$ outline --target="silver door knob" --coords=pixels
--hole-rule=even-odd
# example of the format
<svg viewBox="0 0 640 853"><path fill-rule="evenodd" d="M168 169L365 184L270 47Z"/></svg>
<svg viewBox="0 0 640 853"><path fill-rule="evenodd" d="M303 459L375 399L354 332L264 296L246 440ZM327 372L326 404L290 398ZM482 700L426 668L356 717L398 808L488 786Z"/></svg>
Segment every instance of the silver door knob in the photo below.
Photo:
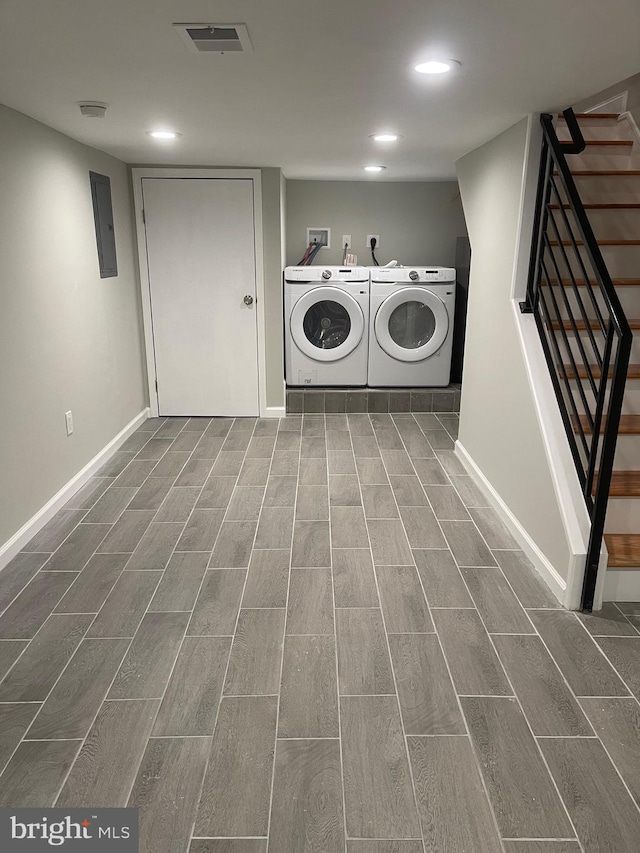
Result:
<svg viewBox="0 0 640 853"><path fill-rule="evenodd" d="M417 281L419 279L419 275L416 271L412 270L409 274L409 278L413 281Z"/></svg>
<svg viewBox="0 0 640 853"><path fill-rule="evenodd" d="M250 295L245 295L244 299L243 300L244 304L248 306L252 305L254 301L254 298Z"/></svg>

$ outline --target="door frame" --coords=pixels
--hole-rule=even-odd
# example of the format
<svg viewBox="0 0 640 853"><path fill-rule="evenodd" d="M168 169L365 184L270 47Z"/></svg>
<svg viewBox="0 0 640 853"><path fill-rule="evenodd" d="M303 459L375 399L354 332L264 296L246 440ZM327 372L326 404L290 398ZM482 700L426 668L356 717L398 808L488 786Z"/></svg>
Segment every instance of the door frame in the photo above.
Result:
<svg viewBox="0 0 640 853"><path fill-rule="evenodd" d="M258 400L260 417L268 417L273 414L267 407L266 353L265 346L266 328L265 305L262 204L261 169L173 168L155 168L137 167L132 169L132 176L140 285L150 413L150 417L157 417L159 413L156 386L156 369L154 347L150 287L143 204L142 182L144 178L241 179L252 180L256 295L256 314L258 369Z"/></svg>

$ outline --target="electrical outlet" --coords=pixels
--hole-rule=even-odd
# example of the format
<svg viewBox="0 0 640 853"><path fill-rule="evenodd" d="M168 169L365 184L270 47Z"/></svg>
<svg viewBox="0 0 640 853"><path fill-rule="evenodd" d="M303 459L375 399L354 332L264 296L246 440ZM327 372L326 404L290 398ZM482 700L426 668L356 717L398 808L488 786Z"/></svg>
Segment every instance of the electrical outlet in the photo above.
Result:
<svg viewBox="0 0 640 853"><path fill-rule="evenodd" d="M342 235L341 245L343 249L352 249L351 235Z"/></svg>
<svg viewBox="0 0 640 853"><path fill-rule="evenodd" d="M376 240L376 249L380 249L380 236L378 235L372 234L374 235L367 235L366 240L366 246L367 248L371 248L371 240L372 238Z"/></svg>
<svg viewBox="0 0 640 853"><path fill-rule="evenodd" d="M65 419L67 436L71 436L74 430L73 423L73 418L72 411L65 412Z"/></svg>

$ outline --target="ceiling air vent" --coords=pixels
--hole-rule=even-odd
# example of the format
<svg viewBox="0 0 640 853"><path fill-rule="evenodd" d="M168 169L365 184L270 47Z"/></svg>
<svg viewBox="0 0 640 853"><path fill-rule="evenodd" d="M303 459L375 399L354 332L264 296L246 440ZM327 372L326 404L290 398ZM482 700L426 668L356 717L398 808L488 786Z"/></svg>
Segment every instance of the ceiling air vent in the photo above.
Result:
<svg viewBox="0 0 640 853"><path fill-rule="evenodd" d="M253 52L246 25L242 24L223 24L195 23L183 24L173 24L187 46L188 50L193 53L216 53L239 52Z"/></svg>

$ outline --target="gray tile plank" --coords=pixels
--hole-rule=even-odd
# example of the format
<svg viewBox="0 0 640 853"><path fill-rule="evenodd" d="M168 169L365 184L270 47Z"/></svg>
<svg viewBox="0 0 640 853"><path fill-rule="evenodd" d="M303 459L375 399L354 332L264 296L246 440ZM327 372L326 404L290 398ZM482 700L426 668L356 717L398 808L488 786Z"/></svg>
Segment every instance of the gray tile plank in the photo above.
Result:
<svg viewBox="0 0 640 853"><path fill-rule="evenodd" d="M333 636L289 636L285 639L279 715L278 736L282 738L328 738L339 737L336 671L336 655L335 642Z"/></svg>
<svg viewBox="0 0 640 853"><path fill-rule="evenodd" d="M193 608L204 576L209 556L207 552L175 552L170 560L149 606L149 611L188 611Z"/></svg>
<svg viewBox="0 0 640 853"><path fill-rule="evenodd" d="M200 489L196 487L190 488L183 488L172 488L163 502L154 518L154 522L178 522L185 523L194 507L200 493Z"/></svg>
<svg viewBox="0 0 640 853"><path fill-rule="evenodd" d="M573 834L573 829L557 794L517 701L511 698L463 697L461 703L499 828L503 838L570 838Z"/></svg>
<svg viewBox="0 0 640 853"><path fill-rule="evenodd" d="M362 485L362 498L364 506L364 513L367 518L387 519L399 517L393 491L389 485Z"/></svg>
<svg viewBox="0 0 640 853"><path fill-rule="evenodd" d="M465 737L442 737L430 738L408 737L408 746L415 786L418 808L426 851L468 851L474 853L501 853L502 849L469 739Z"/></svg>
<svg viewBox="0 0 640 853"><path fill-rule="evenodd" d="M220 509L200 509L196 508L191 515L176 545L176 550L183 551L212 551L222 525L224 516L224 511Z"/></svg>
<svg viewBox="0 0 640 853"><path fill-rule="evenodd" d="M373 556L374 564L395 566L402 565L413 565L413 560L408 542L401 520L368 520L367 523Z"/></svg>
<svg viewBox="0 0 640 853"><path fill-rule="evenodd" d="M473 521L440 521L442 529L456 561L459 566L472 567L492 567L497 565L491 552L480 535Z"/></svg>
<svg viewBox="0 0 640 853"><path fill-rule="evenodd" d="M86 514L83 510L64 509L56 513L53 517L23 548L23 552L43 552L52 553L57 550L67 537L78 524Z"/></svg>
<svg viewBox="0 0 640 853"><path fill-rule="evenodd" d="M239 475L245 456L244 451L221 451L217 456L211 472L211 477L226 477L231 476L236 477ZM196 447L194 454L198 452Z"/></svg>
<svg viewBox="0 0 640 853"><path fill-rule="evenodd" d="M491 508L471 508L470 513L490 549L518 549L518 544L498 517L495 511Z"/></svg>
<svg viewBox="0 0 640 853"><path fill-rule="evenodd" d="M331 475L329 478L329 502L331 506L360 506L362 503L358 478L355 474L349 475ZM337 436L343 433L336 433Z"/></svg>
<svg viewBox="0 0 640 853"><path fill-rule="evenodd" d="M181 535L184 526L181 522L151 523L145 532L126 566L126 570L164 570Z"/></svg>
<svg viewBox="0 0 640 853"><path fill-rule="evenodd" d="M193 839L189 848L189 853L266 853L267 849L267 838L263 839ZM563 853L561 850L557 853Z"/></svg>
<svg viewBox="0 0 640 853"><path fill-rule="evenodd" d="M17 749L0 777L0 807L52 807L56 796L81 744L77 739L45 742L23 742Z"/></svg>
<svg viewBox="0 0 640 853"><path fill-rule="evenodd" d="M102 478L105 477L115 478L122 472L132 459L137 458L150 458L146 457L134 456L133 452L128 452L116 451L111 457L97 472L97 476Z"/></svg>
<svg viewBox="0 0 640 853"><path fill-rule="evenodd" d="M209 636L232 636L234 632L241 601L246 575L246 571L230 570L208 570L205 575L203 583L195 605L187 633L188 635Z"/></svg>
<svg viewBox="0 0 640 853"><path fill-rule="evenodd" d="M451 482L458 493L463 503L467 507L487 507L490 505L488 499L486 498L470 476L462 475L455 475L451 477Z"/></svg>
<svg viewBox="0 0 640 853"><path fill-rule="evenodd" d="M262 504L264 493L264 487L258 486L248 486L242 487L238 486L234 492L227 511L226 520L231 521L258 521Z"/></svg>
<svg viewBox="0 0 640 853"><path fill-rule="evenodd" d="M282 608L269 610L241 610L232 648L224 691L228 695L241 695L276 694L279 688L285 617L285 612Z"/></svg>
<svg viewBox="0 0 640 853"><path fill-rule="evenodd" d="M422 842L418 840L397 840L375 841L347 840L347 853L423 853L423 849Z"/></svg>
<svg viewBox="0 0 640 853"><path fill-rule="evenodd" d="M153 736L211 736L213 732L231 644L231 637L186 637L179 654L153 730Z"/></svg>
<svg viewBox="0 0 640 853"><path fill-rule="evenodd" d="M461 572L466 582L479 612L489 633L534 634L535 630L528 617L507 582L500 569L482 568L462 568Z"/></svg>
<svg viewBox="0 0 640 853"><path fill-rule="evenodd" d="M293 507L296 501L297 483L297 477L291 476L270 476L268 480L264 500L264 507Z"/></svg>
<svg viewBox="0 0 640 853"><path fill-rule="evenodd" d="M286 549L263 551L252 551L242 603L243 608L268 607L286 607L289 576L290 551Z"/></svg>
<svg viewBox="0 0 640 853"><path fill-rule="evenodd" d="M88 636L96 638L133 637L161 578L161 572L145 571L141 572L123 572L113 588L100 612L88 632Z"/></svg>
<svg viewBox="0 0 640 853"><path fill-rule="evenodd" d="M466 733L456 696L437 637L433 635L395 634L388 637L405 733L412 735L453 735Z"/></svg>
<svg viewBox="0 0 640 853"><path fill-rule="evenodd" d="M363 508L359 506L332 506L330 514L331 522L331 540L333 548L365 548L369 546L369 541Z"/></svg>
<svg viewBox="0 0 640 853"><path fill-rule="evenodd" d="M226 509L230 501L236 482L236 477L232 476L212 476L206 481L196 505L200 509Z"/></svg>
<svg viewBox="0 0 640 853"><path fill-rule="evenodd" d="M504 844L505 853L582 853L578 841L558 841L550 840L548 841L505 841Z"/></svg>
<svg viewBox="0 0 640 853"><path fill-rule="evenodd" d="M277 703L277 696L223 698L211 748L211 756L202 791L194 832L195 836L266 836L268 827L270 794L275 742Z"/></svg>
<svg viewBox="0 0 640 853"><path fill-rule="evenodd" d="M347 451L352 449L351 438L348 431L335 431L331 430L327 427L326 439L328 451Z"/></svg>
<svg viewBox="0 0 640 853"><path fill-rule="evenodd" d="M432 615L454 682L458 694L467 695L511 695L511 689L485 630L478 615L475 610L434 609Z"/></svg>
<svg viewBox="0 0 640 853"><path fill-rule="evenodd" d="M428 603L432 607L452 607L456 608L473 607L473 603L463 579L460 571L456 565L451 553L448 549L440 550L419 550L413 549L413 556L422 581Z"/></svg>
<svg viewBox="0 0 640 853"><path fill-rule="evenodd" d="M108 478L92 477L75 493L65 505L64 509L82 509L86 510L90 509L102 495L112 484L118 486L123 484ZM145 479L152 466L151 464L141 482ZM142 483L136 483L126 484L123 485L139 485ZM148 463L136 463L143 465Z"/></svg>
<svg viewBox="0 0 640 853"><path fill-rule="evenodd" d="M328 490L327 486L301 485L298 489L295 516L296 520L329 520L329 511Z"/></svg>
<svg viewBox="0 0 640 853"><path fill-rule="evenodd" d="M613 602L603 602L602 609L591 613L577 613L583 624L592 636L638 636L638 631Z"/></svg>
<svg viewBox="0 0 640 853"><path fill-rule="evenodd" d="M355 457L352 451L333 451L328 451L328 471L330 475L351 475L356 473Z"/></svg>
<svg viewBox="0 0 640 853"><path fill-rule="evenodd" d="M156 460L142 461L132 460L126 467L118 477L114 480L101 480L100 482L106 483L117 488L124 487L140 487L155 468L157 464Z"/></svg>
<svg viewBox="0 0 640 853"><path fill-rule="evenodd" d="M530 614L535 626L574 693L578 696L614 696L627 695L628 691L616 673L601 653L593 640L574 614L564 611L532 611Z"/></svg>
<svg viewBox="0 0 640 853"><path fill-rule="evenodd" d="M306 436L303 434L301 441L301 459L318 458L325 458L327 455L326 442L324 436Z"/></svg>
<svg viewBox="0 0 640 853"><path fill-rule="evenodd" d="M335 607L376 607L380 605L374 572L370 549L347 549L333 550L332 555L335 603Z"/></svg>
<svg viewBox="0 0 640 853"><path fill-rule="evenodd" d="M325 521L295 521L294 526L292 557L292 567L328 567L331 563L329 528L329 523Z"/></svg>
<svg viewBox="0 0 640 853"><path fill-rule="evenodd" d="M412 566L384 567L379 565L376 569L386 629L389 633L429 633L434 631L433 624L416 569Z"/></svg>
<svg viewBox="0 0 640 853"><path fill-rule="evenodd" d="M464 466L453 451L449 450L434 450L435 454L445 471L450 475L464 475L468 473Z"/></svg>
<svg viewBox="0 0 640 853"><path fill-rule="evenodd" d="M56 802L56 807L124 807L147 743L159 703L155 699L118 702L104 702Z"/></svg>
<svg viewBox="0 0 640 853"><path fill-rule="evenodd" d="M151 522L155 514L154 510L143 511L139 510L135 511L125 510L106 537L98 549L100 553L133 553L148 526Z"/></svg>
<svg viewBox="0 0 640 853"><path fill-rule="evenodd" d="M373 458L380 457L380 451L375 436L352 436L352 443L354 454L357 458Z"/></svg>
<svg viewBox="0 0 640 853"><path fill-rule="evenodd" d="M565 804L575 826L584 853L636 853L640 834L640 816L632 800L629 796L598 739L552 739L540 741L540 745Z"/></svg>
<svg viewBox="0 0 640 853"><path fill-rule="evenodd" d="M80 645L36 717L28 733L28 739L65 739L85 737L117 671L128 646L128 641L123 639L105 640L92 640L84 639Z"/></svg>
<svg viewBox="0 0 640 853"><path fill-rule="evenodd" d="M420 480L423 485L449 485L449 480L447 475L439 461L435 458L416 458L413 461L416 472Z"/></svg>
<svg viewBox="0 0 640 853"><path fill-rule="evenodd" d="M192 460L204 460L208 461L219 460L222 455L221 449L224 443L224 438L210 435L205 433L196 446L192 454ZM240 455L244 456L244 451L240 451Z"/></svg>
<svg viewBox="0 0 640 853"><path fill-rule="evenodd" d="M420 833L401 723L395 696L348 696L340 699L347 836L358 838L370 838L419 837Z"/></svg>
<svg viewBox="0 0 640 853"><path fill-rule="evenodd" d="M188 846L198 803L198 798L209 750L209 740L204 738L170 738L166 739L151 739L148 743L128 804L139 809L140 853L184 853Z"/></svg>
<svg viewBox="0 0 640 853"><path fill-rule="evenodd" d="M181 471L178 477L175 481L175 486L180 487L195 487L202 488L204 485L210 473L213 463L212 459L203 459L195 458L188 461Z"/></svg>
<svg viewBox="0 0 640 853"><path fill-rule="evenodd" d="M254 549L276 549L291 548L294 510L290 507L264 507L261 514L254 545Z"/></svg>
<svg viewBox="0 0 640 853"><path fill-rule="evenodd" d="M425 489L431 505L437 518L443 520L469 520L469 514L453 486L445 485L426 485Z"/></svg>
<svg viewBox="0 0 640 853"><path fill-rule="evenodd" d="M557 667L538 636L495 636L494 641L499 655L534 734L538 736L591 736L593 732Z"/></svg>
<svg viewBox="0 0 640 853"><path fill-rule="evenodd" d="M77 576L77 574L70 572L60 572L58 573L41 573L30 582L7 608L0 618L0 639L30 639L35 635Z"/></svg>
<svg viewBox="0 0 640 853"><path fill-rule="evenodd" d="M302 466L300 462L298 451L280 451L276 450L271 461L271 465L270 474L280 476L297 476L299 468L302 472ZM305 464L312 461L314 460L305 460ZM326 481L326 466L324 466L325 470L325 483ZM322 462L322 460L315 460L315 462Z"/></svg>
<svg viewBox="0 0 640 853"><path fill-rule="evenodd" d="M54 613L97 613L104 603L125 566L129 555L109 554L96 554L89 561L84 569L79 573L71 586L55 609Z"/></svg>
<svg viewBox="0 0 640 853"><path fill-rule="evenodd" d="M507 578L523 607L528 608L539 608L560 609L561 605L540 577L533 565L521 551L496 551L494 556L503 572Z"/></svg>
<svg viewBox="0 0 640 853"><path fill-rule="evenodd" d="M413 475L393 476L389 477L394 496L398 506L429 506L426 494L418 478Z"/></svg>
<svg viewBox="0 0 640 853"><path fill-rule="evenodd" d="M136 457L137 460L160 460L169 449L173 440L169 438L156 438L154 437L149 440L138 453Z"/></svg>
<svg viewBox="0 0 640 853"><path fill-rule="evenodd" d="M354 609L336 609L336 625L338 660L338 681L340 694L364 695L395 694L395 689L382 617L378 609Z"/></svg>
<svg viewBox="0 0 640 853"><path fill-rule="evenodd" d="M43 567L43 571L81 571L107 534L111 529L111 524L89 524L81 523L71 532L65 541L51 557Z"/></svg>
<svg viewBox="0 0 640 853"><path fill-rule="evenodd" d="M270 436L263 436L253 437L250 442L246 452L247 458L271 458L274 450L276 435L272 435Z"/></svg>
<svg viewBox="0 0 640 853"><path fill-rule="evenodd" d="M44 701L87 631L93 619L93 615L60 615L50 617L35 636L22 656L0 685L0 702L31 702Z"/></svg>
<svg viewBox="0 0 640 853"><path fill-rule="evenodd" d="M325 853L344 853L344 831L343 805L339 740L294 740L290 741L278 741L275 761L274 792L271 815L269 841L271 848L282 853L299 853L303 851L321 851Z"/></svg>
<svg viewBox="0 0 640 853"><path fill-rule="evenodd" d="M201 434L197 431L191 430L187 431L183 430L178 437L177 436L172 445L172 451L183 452L192 452L195 448L201 438Z"/></svg>
<svg viewBox="0 0 640 853"><path fill-rule="evenodd" d="M154 476L147 479L137 492L127 509L134 510L158 510L173 485L175 477L164 477Z"/></svg>
<svg viewBox="0 0 640 853"><path fill-rule="evenodd" d="M162 697L176 659L189 618L188 613L147 613L144 617L129 649L116 675L106 699L158 699Z"/></svg>
<svg viewBox="0 0 640 853"><path fill-rule="evenodd" d="M388 484L389 481L384 464L381 459L373 459L361 458L356 461L357 472L361 484L367 484L371 485L380 484Z"/></svg>
<svg viewBox="0 0 640 853"><path fill-rule="evenodd" d="M48 554L29 553L19 552L2 570L0 588L0 612L9 606L15 597L24 589L48 558Z"/></svg>
<svg viewBox="0 0 640 853"><path fill-rule="evenodd" d="M413 465L408 453L404 450L382 450L381 453L386 471L389 476L398 475L412 475L415 473Z"/></svg>
<svg viewBox="0 0 640 853"><path fill-rule="evenodd" d="M35 703L0 704L0 774L16 748L22 739L25 733L39 709L39 705Z"/></svg>
<svg viewBox="0 0 640 853"><path fill-rule="evenodd" d="M209 568L244 568L248 567L257 527L256 522L225 522L222 525L211 556L209 564Z"/></svg>
<svg viewBox="0 0 640 853"><path fill-rule="evenodd" d="M152 470L149 476L152 478L176 478L188 460L191 454L188 452L177 452L169 451L164 456L155 466Z"/></svg>
<svg viewBox="0 0 640 853"><path fill-rule="evenodd" d="M295 431L283 431L281 430L278 435L276 440L275 449L276 452L293 451L298 451L300 447L301 439L300 433Z"/></svg>
<svg viewBox="0 0 640 853"><path fill-rule="evenodd" d="M630 698L582 698L580 703L636 802L640 807L640 707L636 701Z"/></svg>
<svg viewBox="0 0 640 853"><path fill-rule="evenodd" d="M400 507L400 513L411 548L443 548L447 546L438 522L430 507L423 506L415 507Z"/></svg>
<svg viewBox="0 0 640 853"><path fill-rule="evenodd" d="M4 678L5 676L29 644L29 640L0 640L0 679Z"/></svg>
<svg viewBox="0 0 640 853"><path fill-rule="evenodd" d="M323 568L317 569L293 569L291 573L287 614L287 634L334 634L333 619L333 606L331 576L331 570Z"/></svg>
<svg viewBox="0 0 640 853"><path fill-rule="evenodd" d="M598 638L597 642L613 665L618 673L635 696L640 700L640 637L613 637L609 638Z"/></svg>

